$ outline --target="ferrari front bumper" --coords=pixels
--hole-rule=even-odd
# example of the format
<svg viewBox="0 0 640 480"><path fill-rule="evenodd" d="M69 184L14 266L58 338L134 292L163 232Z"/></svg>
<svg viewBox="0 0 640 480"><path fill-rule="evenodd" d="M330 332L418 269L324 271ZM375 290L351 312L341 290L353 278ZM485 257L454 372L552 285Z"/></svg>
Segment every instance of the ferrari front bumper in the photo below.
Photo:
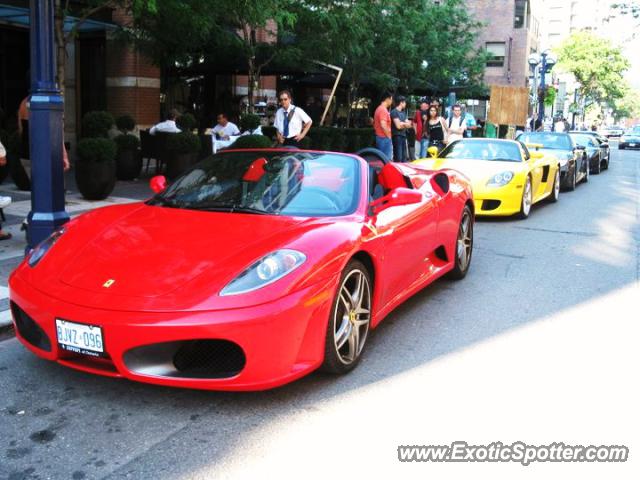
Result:
<svg viewBox="0 0 640 480"><path fill-rule="evenodd" d="M257 390L273 388L294 380L316 369L323 362L326 327L338 278L322 282L269 303L255 306L230 310L183 312L134 312L111 310L98 310L57 300L32 287L18 276L14 275L10 278L10 299L15 320L15 312L24 312L28 321L36 323L35 329L47 335L43 342L37 342L22 325L16 325L16 335L25 346L38 356L78 370L96 374L167 386L212 390ZM177 363L171 355L167 356L167 345L178 348L188 342L212 340L239 347L245 360L240 371L226 377L215 375L209 378L200 371L195 376L176 367ZM56 319L101 327L105 353L99 358L67 351L58 344L56 332ZM147 357L141 359L146 368L140 367L140 352Z"/></svg>

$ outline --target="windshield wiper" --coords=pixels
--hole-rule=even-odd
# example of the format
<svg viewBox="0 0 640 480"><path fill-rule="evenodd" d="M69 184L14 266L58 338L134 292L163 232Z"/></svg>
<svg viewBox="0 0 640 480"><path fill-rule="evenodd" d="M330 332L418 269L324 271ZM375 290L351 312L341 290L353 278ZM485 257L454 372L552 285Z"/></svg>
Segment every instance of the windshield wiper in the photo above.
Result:
<svg viewBox="0 0 640 480"><path fill-rule="evenodd" d="M171 208L181 208L171 200L161 197L156 197L151 199L146 203L153 206L161 206Z"/></svg>
<svg viewBox="0 0 640 480"><path fill-rule="evenodd" d="M266 215L271 213L263 210L250 207L245 207L237 205L228 205L221 204L217 205L208 205L201 206L195 205L189 208L196 210L224 212L235 213L248 213Z"/></svg>

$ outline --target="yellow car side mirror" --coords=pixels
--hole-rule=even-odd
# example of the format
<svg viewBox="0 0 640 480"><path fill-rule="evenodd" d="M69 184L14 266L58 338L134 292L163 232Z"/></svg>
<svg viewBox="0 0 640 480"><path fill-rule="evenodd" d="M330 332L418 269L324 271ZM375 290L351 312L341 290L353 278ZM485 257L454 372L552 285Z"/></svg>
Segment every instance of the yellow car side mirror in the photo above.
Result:
<svg viewBox="0 0 640 480"><path fill-rule="evenodd" d="M428 153L431 158L436 158L438 155L438 149L436 146L432 146L427 149L427 151Z"/></svg>
<svg viewBox="0 0 640 480"><path fill-rule="evenodd" d="M530 152L530 155L531 159L540 159L544 157L544 155L542 152L534 151L535 152Z"/></svg>

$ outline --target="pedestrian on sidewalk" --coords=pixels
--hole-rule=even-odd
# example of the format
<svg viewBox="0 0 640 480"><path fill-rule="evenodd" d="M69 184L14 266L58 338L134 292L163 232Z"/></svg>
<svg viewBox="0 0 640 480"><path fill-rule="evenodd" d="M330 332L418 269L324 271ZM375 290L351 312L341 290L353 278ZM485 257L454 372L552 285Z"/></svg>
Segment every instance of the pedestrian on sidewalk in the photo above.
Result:
<svg viewBox="0 0 640 480"><path fill-rule="evenodd" d="M6 149L0 141L0 166L4 166L7 164L6 153ZM4 208L11 204L12 201L10 197L4 196L0 196L0 209ZM0 223L0 241L5 240L12 238L11 232L5 232L2 227Z"/></svg>
<svg viewBox="0 0 640 480"><path fill-rule="evenodd" d="M408 129L412 127L412 122L407 120L406 107L406 98L403 96L396 96L396 107L391 111L390 115L392 122L391 126L392 134L393 149L394 161L403 163L407 161L407 137L406 133Z"/></svg>
<svg viewBox="0 0 640 480"><path fill-rule="evenodd" d="M393 156L391 121L389 110L392 104L392 94L389 92L384 92L379 105L375 110L373 123L375 135L376 148L384 153L390 161Z"/></svg>
<svg viewBox="0 0 640 480"><path fill-rule="evenodd" d="M303 109L292 104L292 95L288 90L284 90L279 93L278 98L281 104L281 106L276 113L274 125L277 130L277 135L278 143L284 146L289 146L298 147L311 128L313 121Z"/></svg>
<svg viewBox="0 0 640 480"><path fill-rule="evenodd" d="M428 99L422 99L418 109L415 114L414 119L414 128L416 135L416 139L420 145L419 155L418 158L426 158L429 139L429 130L428 126L430 105Z"/></svg>
<svg viewBox="0 0 640 480"><path fill-rule="evenodd" d="M440 116L438 107L431 105L429 108L429 116L427 124L429 141L428 146L437 148L439 153L444 147L447 137L447 127L444 118Z"/></svg>
<svg viewBox="0 0 640 480"><path fill-rule="evenodd" d="M449 118L448 123L447 132L448 136L447 143L449 144L455 141L460 140L464 137L466 129L466 123L465 119L462 115L462 110L460 104L455 104L452 108L452 113Z"/></svg>

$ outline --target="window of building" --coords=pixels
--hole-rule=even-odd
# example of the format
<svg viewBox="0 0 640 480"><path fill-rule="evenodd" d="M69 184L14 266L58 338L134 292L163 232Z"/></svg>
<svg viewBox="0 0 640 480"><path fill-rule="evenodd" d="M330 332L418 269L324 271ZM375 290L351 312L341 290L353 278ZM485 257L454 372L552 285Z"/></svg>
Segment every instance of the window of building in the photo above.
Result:
<svg viewBox="0 0 640 480"><path fill-rule="evenodd" d="M506 42L486 42L486 50L490 56L486 63L487 67L503 67L504 65L506 53Z"/></svg>
<svg viewBox="0 0 640 480"><path fill-rule="evenodd" d="M527 6L528 0L515 0L515 6L514 27L515 29L523 28L525 24L527 15Z"/></svg>

